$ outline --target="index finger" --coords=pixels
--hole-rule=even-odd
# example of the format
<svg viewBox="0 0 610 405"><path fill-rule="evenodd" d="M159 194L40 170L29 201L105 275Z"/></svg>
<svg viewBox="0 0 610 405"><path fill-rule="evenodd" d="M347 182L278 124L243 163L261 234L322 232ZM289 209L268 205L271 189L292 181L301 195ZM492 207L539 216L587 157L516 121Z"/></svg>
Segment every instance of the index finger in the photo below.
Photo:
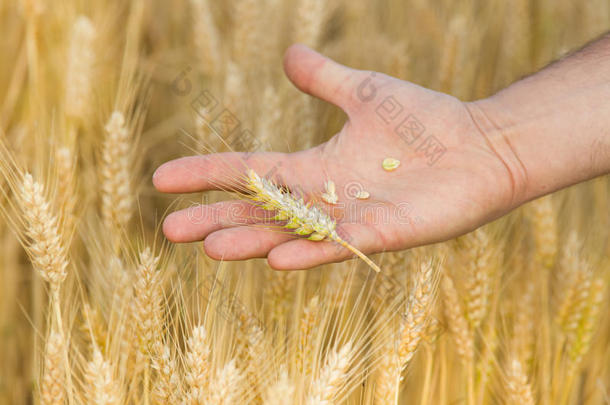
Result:
<svg viewBox="0 0 610 405"><path fill-rule="evenodd" d="M259 152L255 153L235 152L226 152L206 155L184 157L164 163L155 172L153 176L153 183L157 190L166 193L188 193L209 190L225 190L239 185L242 177L246 175L247 169L252 169L265 178L274 177L289 180L293 171L290 167L293 158L289 154L274 152Z"/></svg>

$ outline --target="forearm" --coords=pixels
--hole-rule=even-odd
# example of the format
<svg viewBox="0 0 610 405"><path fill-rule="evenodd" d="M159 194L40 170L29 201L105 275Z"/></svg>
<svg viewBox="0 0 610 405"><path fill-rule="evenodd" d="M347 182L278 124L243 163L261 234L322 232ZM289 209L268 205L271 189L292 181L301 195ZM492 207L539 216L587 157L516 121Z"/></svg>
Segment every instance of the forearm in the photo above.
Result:
<svg viewBox="0 0 610 405"><path fill-rule="evenodd" d="M490 98L470 104L473 116L492 147L504 161L514 183L516 205L567 186L610 172L610 34L533 75L513 84Z"/></svg>

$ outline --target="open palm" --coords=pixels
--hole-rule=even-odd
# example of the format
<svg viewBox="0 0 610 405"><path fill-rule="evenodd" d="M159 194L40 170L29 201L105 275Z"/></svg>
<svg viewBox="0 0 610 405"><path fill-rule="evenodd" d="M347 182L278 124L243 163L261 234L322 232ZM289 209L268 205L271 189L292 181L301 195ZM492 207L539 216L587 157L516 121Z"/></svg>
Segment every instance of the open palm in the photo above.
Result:
<svg viewBox="0 0 610 405"><path fill-rule="evenodd" d="M354 70L338 64L301 45L295 45L287 51L285 61L286 74L299 89L336 105L344 110L349 118L342 130L327 142L311 149L295 153L256 153L248 156L246 164L262 176L269 172L282 184L318 199L324 191L324 182L330 178L336 185L338 204L324 206L337 221L340 236L364 253L398 250L448 239L469 231L503 214L520 203L521 180L508 144L481 129L489 126L484 113L476 104L464 103L453 97L378 73ZM267 257L270 265L277 269L302 269L350 258L352 253L332 242L313 242L280 232L273 232L246 224L257 217L246 201L226 201L206 206L193 207L170 214L164 222L164 233L172 242L191 242L205 239L205 250L211 258L227 260ZM227 164L243 167L244 156L238 152L177 159L162 165L155 173L153 181L159 191L174 193L195 192L217 188ZM389 156L402 162L397 169L388 172L382 168L382 161ZM369 193L368 199L356 198L359 192Z"/></svg>

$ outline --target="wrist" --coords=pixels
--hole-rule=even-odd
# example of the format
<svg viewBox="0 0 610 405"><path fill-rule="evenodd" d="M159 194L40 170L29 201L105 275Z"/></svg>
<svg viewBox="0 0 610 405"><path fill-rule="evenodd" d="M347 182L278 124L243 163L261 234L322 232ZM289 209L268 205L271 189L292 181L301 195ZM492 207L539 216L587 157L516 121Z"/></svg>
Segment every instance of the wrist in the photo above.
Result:
<svg viewBox="0 0 610 405"><path fill-rule="evenodd" d="M520 138L523 134L511 112L501 101L494 97L464 103L477 130L482 137L483 147L487 148L492 155L496 157L498 163L494 169L497 177L504 209L512 209L535 197L531 182L530 170L520 154Z"/></svg>

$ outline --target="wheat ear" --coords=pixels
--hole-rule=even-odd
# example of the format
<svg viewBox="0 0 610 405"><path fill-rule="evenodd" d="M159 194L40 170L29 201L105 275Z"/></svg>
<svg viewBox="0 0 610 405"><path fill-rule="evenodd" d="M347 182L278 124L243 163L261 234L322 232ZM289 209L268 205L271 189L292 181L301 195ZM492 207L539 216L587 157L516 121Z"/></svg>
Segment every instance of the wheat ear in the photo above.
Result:
<svg viewBox="0 0 610 405"><path fill-rule="evenodd" d="M83 120L90 108L89 104L91 91L92 77L92 73L95 60L95 56L93 44L96 34L96 29L90 20L84 16L79 16L73 25L72 30L67 58L66 83L66 92L65 96L66 112L69 117Z"/></svg>
<svg viewBox="0 0 610 405"><path fill-rule="evenodd" d="M220 55L219 36L217 28L214 22L212 14L209 7L208 0L190 0L191 5L193 12L193 40L200 62L200 67L203 72L209 74L213 74L217 72L221 61Z"/></svg>
<svg viewBox="0 0 610 405"><path fill-rule="evenodd" d="M101 174L102 182L102 217L108 230L119 231L125 228L131 216L134 203L133 192L131 185L131 156L130 133L123 114L118 111L114 111L105 127L107 135L103 145Z"/></svg>
<svg viewBox="0 0 610 405"><path fill-rule="evenodd" d="M43 405L64 405L66 396L65 385L65 370L63 366L64 360L65 343L62 334L56 331L51 331L46 342L44 357L44 369L41 382L40 393L40 400Z"/></svg>
<svg viewBox="0 0 610 405"><path fill-rule="evenodd" d="M485 317L489 306L489 298L491 293L492 275L495 269L494 258L498 257L498 253L493 248L492 243L487 233L481 227L460 239L463 245L460 251L463 261L463 266L465 270L465 281L463 287L465 294L465 313L470 325L473 330L477 329Z"/></svg>
<svg viewBox="0 0 610 405"><path fill-rule="evenodd" d="M203 403L210 383L210 349L206 331L203 325L195 327L187 342L188 349L185 355L185 363L186 369L185 380L187 387L185 402L191 404Z"/></svg>
<svg viewBox="0 0 610 405"><path fill-rule="evenodd" d="M262 10L260 2L255 0L238 0L233 2L234 27L233 32L233 58L244 72L250 71L258 66L256 58L260 56L260 33L259 28L262 15Z"/></svg>
<svg viewBox="0 0 610 405"><path fill-rule="evenodd" d="M160 342L155 343L154 355L152 359L152 367L157 372L158 378L153 391L153 396L159 404L176 403L180 392L180 379L175 359L169 346Z"/></svg>
<svg viewBox="0 0 610 405"><path fill-rule="evenodd" d="M342 385L345 381L349 366L353 355L351 342L349 342L337 350L335 347L327 356L325 364L321 370L318 378L313 382L306 400L306 405L323 405L332 403L340 390Z"/></svg>
<svg viewBox="0 0 610 405"><path fill-rule="evenodd" d="M162 330L162 317L163 299L162 295L160 273L157 269L159 258L154 256L150 248L147 248L140 253L140 262L136 272L136 282L134 290L134 316L136 323L137 336L139 345L139 360L144 360L144 376L143 389L144 403L148 404L148 399L150 387L150 375L151 355L154 348L154 344L157 340L157 336Z"/></svg>
<svg viewBox="0 0 610 405"><path fill-rule="evenodd" d="M159 258L154 256L150 248L146 248L140 254L140 262L136 271L136 280L134 290L134 298L135 314L140 350L143 354L149 354L153 344L156 340L156 335L161 327L163 301L160 280L160 273L157 269Z"/></svg>
<svg viewBox="0 0 610 405"><path fill-rule="evenodd" d="M67 252L60 234L56 215L51 211L51 207L45 196L43 185L35 181L30 174L25 173L19 192L26 228L26 234L29 239L28 249L33 264L43 279L48 282L54 297L58 297L60 285L66 279L68 263Z"/></svg>
<svg viewBox="0 0 610 405"><path fill-rule="evenodd" d="M558 249L558 229L557 219L551 196L547 196L532 202L531 206L532 210L531 221L536 250L534 260L540 266L547 269L551 269L555 262Z"/></svg>
<svg viewBox="0 0 610 405"><path fill-rule="evenodd" d="M397 400L399 386L401 373L401 363L394 339L390 339L382 345L381 357L378 367L378 371L375 379L374 396L374 405L395 405Z"/></svg>
<svg viewBox="0 0 610 405"><path fill-rule="evenodd" d="M434 265L433 260L426 260L421 265L418 271L412 292L409 297L407 303L407 311L401 323L401 335L398 349L398 353L402 370L404 370L413 356L425 332L431 312L437 283L435 278Z"/></svg>
<svg viewBox="0 0 610 405"><path fill-rule="evenodd" d="M242 377L239 370L236 366L235 360L230 360L216 375L214 379L210 383L208 400L201 403L213 405L231 405L239 403L241 388Z"/></svg>
<svg viewBox="0 0 610 405"><path fill-rule="evenodd" d="M318 47L325 20L329 10L328 2L316 0L300 0L298 2L296 15L294 39L297 42L302 43L314 48Z"/></svg>
<svg viewBox="0 0 610 405"><path fill-rule="evenodd" d="M305 203L302 198L298 199L291 193L283 190L273 182L259 176L252 168L248 172L246 187L255 194L247 196L252 200L260 204L264 210L275 210L277 214L273 219L280 221L287 221L286 228L294 230L295 234L308 237L311 241L331 240L346 248L359 257L376 272L380 272L380 268L365 255L340 237L336 230L336 223L330 216L314 205Z"/></svg>
<svg viewBox="0 0 610 405"><path fill-rule="evenodd" d="M87 388L86 395L88 404L97 405L118 405L121 397L119 387L113 376L113 372L110 363L104 359L99 349L95 348L93 354L91 361L87 364L85 372L85 379L87 383Z"/></svg>
<svg viewBox="0 0 610 405"><path fill-rule="evenodd" d="M521 405L534 405L534 400L531 387L528 381L527 376L520 361L514 356L509 362L508 369L506 373L506 384L508 404Z"/></svg>
<svg viewBox="0 0 610 405"><path fill-rule="evenodd" d="M57 206L60 207L60 214L63 221L63 227L68 235L70 234L74 225L74 210L77 198L76 199L77 188L75 180L76 158L72 150L68 147L59 147L55 154L55 166L57 170L57 197L56 195Z"/></svg>
<svg viewBox="0 0 610 405"><path fill-rule="evenodd" d="M441 289L443 297L444 309L449 329L453 336L455 341L457 352L462 360L466 363L471 361L473 356L473 338L466 318L462 309L458 294L453 282L449 276L445 275L441 281Z"/></svg>
<svg viewBox="0 0 610 405"><path fill-rule="evenodd" d="M299 323L299 338L296 356L297 360L297 370L304 376L312 376L312 347L317 334L320 305L319 297L317 295L311 298L304 310Z"/></svg>
<svg viewBox="0 0 610 405"><path fill-rule="evenodd" d="M280 374L280 376L277 382L269 386L266 392L264 405L290 405L294 403L294 399L293 396L295 392L295 388L290 380L287 372L284 369Z"/></svg>
<svg viewBox="0 0 610 405"><path fill-rule="evenodd" d="M265 298L265 305L268 306L270 314L270 319L273 321L280 322L284 320L290 307L292 293L295 283L295 272L281 272L270 270L266 273L266 283L264 292Z"/></svg>
<svg viewBox="0 0 610 405"><path fill-rule="evenodd" d="M588 298L586 303L582 309L580 320L569 343L568 352L572 362L571 366L575 367L579 364L583 357L589 350L595 331L599 323L600 313L603 303L605 299L607 286L605 281L602 277L598 277L591 281L588 293Z"/></svg>

